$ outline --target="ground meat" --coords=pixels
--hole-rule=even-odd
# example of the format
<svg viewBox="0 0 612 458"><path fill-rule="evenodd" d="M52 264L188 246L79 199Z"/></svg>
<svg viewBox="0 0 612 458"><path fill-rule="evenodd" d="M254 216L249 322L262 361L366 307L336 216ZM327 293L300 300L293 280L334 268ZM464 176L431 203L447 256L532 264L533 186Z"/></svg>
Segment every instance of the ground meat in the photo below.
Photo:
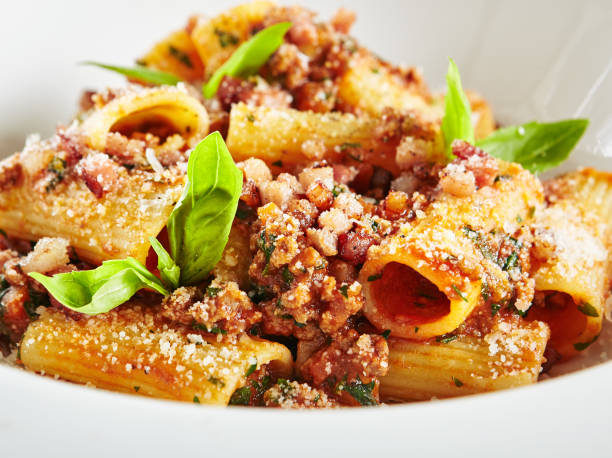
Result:
<svg viewBox="0 0 612 458"><path fill-rule="evenodd" d="M82 134L73 129L58 128L57 132L58 146L58 150L64 151L65 155L64 159L66 163L66 167L72 167L78 163L85 154L86 150L86 140Z"/></svg>
<svg viewBox="0 0 612 458"><path fill-rule="evenodd" d="M161 315L172 321L187 325L195 325L196 329L222 336L233 337L243 333L260 320L262 316L260 312L256 310L246 293L240 290L235 282L223 282L215 280L208 286L204 292L195 287L181 287L165 298L162 304Z"/></svg>
<svg viewBox="0 0 612 458"><path fill-rule="evenodd" d="M341 234L338 239L339 257L355 266L364 264L369 247L375 243L375 239L368 234L360 231L355 231L347 233Z"/></svg>
<svg viewBox="0 0 612 458"><path fill-rule="evenodd" d="M344 34L349 34L350 30L356 19L356 14L352 11L348 10L344 8L339 8L330 21L332 28L338 32Z"/></svg>
<svg viewBox="0 0 612 458"><path fill-rule="evenodd" d="M24 286L11 286L1 299L0 304L2 311L1 320L8 329L12 342L18 341L25 331L30 321L30 318L25 308L25 305L29 298L28 288Z"/></svg>
<svg viewBox="0 0 612 458"><path fill-rule="evenodd" d="M445 167L440 173L440 180L439 182L441 191L457 197L467 197L476 191L476 181L472 171L466 170L465 166L461 163L452 162Z"/></svg>
<svg viewBox="0 0 612 458"><path fill-rule="evenodd" d="M287 43L283 43L270 59L267 64L269 70L269 74L272 78L281 79L285 88L292 90L304 84L309 73L309 58L299 50L297 46Z"/></svg>
<svg viewBox="0 0 612 458"><path fill-rule="evenodd" d="M98 199L103 197L104 194L112 190L118 185L119 177L116 164L110 159L108 155L101 153L94 153L81 160L76 166L77 174L85 183L89 189Z"/></svg>
<svg viewBox="0 0 612 458"><path fill-rule="evenodd" d="M345 378L348 382L356 380L358 377L363 381L378 378L386 375L388 368L388 360L389 352L386 340L382 336L366 334L359 335L354 329L332 336L332 342L327 346L313 354L301 367L300 371L305 380L312 382L315 387L322 387L331 380L336 383Z"/></svg>
<svg viewBox="0 0 612 458"><path fill-rule="evenodd" d="M310 202L311 202L316 206L319 211L324 211L328 210L331 206L334 200L333 192L326 186L321 183L320 181L316 181L309 186L306 192L306 194Z"/></svg>
<svg viewBox="0 0 612 458"><path fill-rule="evenodd" d="M307 82L298 87L293 91L294 97L294 108L304 111L311 111L319 113L327 113L333 110L336 103L336 95L337 89L331 80L326 79L322 82Z"/></svg>
<svg viewBox="0 0 612 458"><path fill-rule="evenodd" d="M4 161L0 166L0 191L3 192L8 190L20 184L23 176L23 172L22 167L18 162L10 161Z"/></svg>
<svg viewBox="0 0 612 458"><path fill-rule="evenodd" d="M473 173L476 186L479 188L492 185L499 171L498 161L494 158L482 150L466 142L460 141L455 141L452 146L453 148L453 154L458 158L453 162L463 165L464 169Z"/></svg>
<svg viewBox="0 0 612 458"><path fill-rule="evenodd" d="M232 105L241 102L254 106L265 106L273 108L286 108L290 106L292 98L287 92L279 88L271 86L263 81L257 84L250 80L235 78L225 75L221 82L218 90L216 96L220 103L222 110L229 111Z"/></svg>

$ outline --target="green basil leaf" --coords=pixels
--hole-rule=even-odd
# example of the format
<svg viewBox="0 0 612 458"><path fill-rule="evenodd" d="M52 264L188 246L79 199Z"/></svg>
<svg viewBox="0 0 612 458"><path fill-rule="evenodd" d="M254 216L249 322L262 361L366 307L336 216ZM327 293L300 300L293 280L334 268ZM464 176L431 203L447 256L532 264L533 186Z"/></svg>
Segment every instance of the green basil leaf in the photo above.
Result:
<svg viewBox="0 0 612 458"><path fill-rule="evenodd" d="M474 134L471 117L471 110L469 102L462 88L461 80L457 66L453 60L449 58L449 65L446 77L447 85L447 89L445 97L445 111L441 127L444 138L446 152L449 159L453 159L452 148L452 142L457 139L465 141L474 144Z"/></svg>
<svg viewBox="0 0 612 458"><path fill-rule="evenodd" d="M170 255L156 238L150 236L149 240L153 249L156 253L158 258L158 262L157 266L163 281L166 286L175 289L179 287L180 273L180 268L174 261Z"/></svg>
<svg viewBox="0 0 612 458"><path fill-rule="evenodd" d="M65 306L78 312L90 315L94 315L107 312L129 300L139 289L150 288L164 295L170 294L163 286L158 278L151 273L139 262L133 258L106 261L96 269L91 270L62 273L49 277L39 273L28 274L43 285L53 297Z"/></svg>
<svg viewBox="0 0 612 458"><path fill-rule="evenodd" d="M157 85L175 85L182 80L178 77L172 74L147 68L148 67L137 66L132 68L109 65L97 62L88 61L81 64L85 65L94 66L119 73L128 77L145 83L149 83Z"/></svg>
<svg viewBox="0 0 612 458"><path fill-rule="evenodd" d="M477 142L477 146L493 156L511 162L517 162L533 173L542 172L558 165L566 159L584 133L589 123L588 119L573 119L549 123L531 122L522 125L503 128L494 132L484 139Z"/></svg>
<svg viewBox="0 0 612 458"><path fill-rule="evenodd" d="M238 204L238 200L241 193L243 176L241 171L236 166L219 132L214 132L201 141L191 153L188 163L187 183L180 200L175 207L167 224L172 256L180 268L180 285L195 284L205 279L208 274L219 260L225 247Z"/></svg>
<svg viewBox="0 0 612 458"><path fill-rule="evenodd" d="M282 22L263 29L238 47L228 60L220 67L216 70L209 80L203 87L203 96L208 99L215 95L222 80L225 75L243 78L255 74L267 61L270 57L281 45L285 34L292 25L290 22Z"/></svg>

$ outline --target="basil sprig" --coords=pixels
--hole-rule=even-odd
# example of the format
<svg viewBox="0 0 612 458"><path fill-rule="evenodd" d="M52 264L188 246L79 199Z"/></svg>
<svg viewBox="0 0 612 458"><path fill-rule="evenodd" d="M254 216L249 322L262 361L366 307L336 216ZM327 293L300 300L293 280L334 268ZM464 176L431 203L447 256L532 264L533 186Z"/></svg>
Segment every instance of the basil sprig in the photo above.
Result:
<svg viewBox="0 0 612 458"><path fill-rule="evenodd" d="M476 142L477 146L493 156L508 161L517 162L533 173L539 173L554 167L566 160L570 153L584 133L589 123L588 119L574 119L548 123L542 123L535 121L518 126L513 126L497 130L484 139Z"/></svg>
<svg viewBox="0 0 612 458"><path fill-rule="evenodd" d="M157 85L175 85L182 80L181 79L170 73L155 70L142 66L130 67L132 68L110 65L97 62L88 61L83 63L83 65L87 65L94 66L118 73L141 82Z"/></svg>
<svg viewBox="0 0 612 458"><path fill-rule="evenodd" d="M169 294L158 278L150 272L139 262L133 258L105 261L102 265L93 270L77 271L57 274L51 277L38 273L28 274L43 285L51 295L66 307L81 313L92 315L107 312L129 300L139 289L148 288L165 295Z"/></svg>
<svg viewBox="0 0 612 458"><path fill-rule="evenodd" d="M129 300L139 289L148 288L166 296L180 285L196 284L204 279L219 260L225 247L237 207L242 188L242 173L236 166L219 132L214 132L201 141L191 153L188 164L188 179L182 197L175 207L167 224L170 241L172 257L157 239L150 238L152 247L158 256L158 267L163 283L143 265L133 258L106 261L96 269L57 274L51 277L38 273L30 273L31 277L39 282L61 303L72 310L91 315L107 312Z"/></svg>
<svg viewBox="0 0 612 458"><path fill-rule="evenodd" d="M549 123L533 121L522 125L503 128L495 131L486 138L475 142L477 146L493 156L506 161L519 163L525 168L533 173L540 173L559 165L567 158L584 133L589 123L588 119L572 119ZM456 138L474 144L474 138L470 106L462 88L458 70L454 62L450 60L447 78L447 93L445 99L445 112L441 127L444 138L447 155L452 159L452 143Z"/></svg>
<svg viewBox="0 0 612 458"><path fill-rule="evenodd" d="M279 48L283 41L284 36L291 26L291 22L282 22L263 29L248 40L241 44L225 63L215 71L209 80L202 88L204 97L208 99L215 95L222 80L225 75L244 78L257 73L275 51Z"/></svg>
<svg viewBox="0 0 612 458"><path fill-rule="evenodd" d="M456 139L462 140L474 144L474 135L471 117L471 110L469 102L463 90L459 71L454 61L449 58L449 65L446 77L447 85L447 91L445 97L445 112L441 126L444 138L446 153L452 159L452 142Z"/></svg>
<svg viewBox="0 0 612 458"><path fill-rule="evenodd" d="M219 260L226 245L241 193L243 176L241 171L237 168L219 132L214 132L206 137L192 152L189 159L187 175L188 179L183 195L173 210L167 225L172 257L180 268L180 284L185 285L195 284L205 279L210 271Z"/></svg>

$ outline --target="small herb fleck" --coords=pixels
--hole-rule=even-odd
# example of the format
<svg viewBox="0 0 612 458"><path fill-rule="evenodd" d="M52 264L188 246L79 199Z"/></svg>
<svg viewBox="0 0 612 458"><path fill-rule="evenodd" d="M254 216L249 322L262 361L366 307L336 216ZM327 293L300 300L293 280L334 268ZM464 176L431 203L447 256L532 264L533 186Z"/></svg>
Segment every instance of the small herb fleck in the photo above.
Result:
<svg viewBox="0 0 612 458"><path fill-rule="evenodd" d="M229 404L232 405L241 405L245 406L249 405L251 397L252 392L250 387L247 386L237 389L231 396Z"/></svg>
<svg viewBox="0 0 612 458"><path fill-rule="evenodd" d="M493 317L498 313L502 306L498 303L492 303L491 306L491 316Z"/></svg>
<svg viewBox="0 0 612 458"><path fill-rule="evenodd" d="M238 37L228 32L219 29L215 29L214 32L218 37L220 46L224 48L230 45L236 45L239 41Z"/></svg>
<svg viewBox="0 0 612 458"><path fill-rule="evenodd" d="M345 391L355 399L363 406L374 406L378 404L372 392L375 386L375 382L373 381L367 384L364 384L359 377L354 381L350 383L346 383L346 375L343 380L336 389L338 391Z"/></svg>
<svg viewBox="0 0 612 458"><path fill-rule="evenodd" d="M195 403L200 404L200 400L199 400L198 396L194 396L193 399L193 403Z"/></svg>
<svg viewBox="0 0 612 458"><path fill-rule="evenodd" d="M464 294L456 285L452 285L453 290L454 290L464 302L468 302L468 300L466 296Z"/></svg>
<svg viewBox="0 0 612 458"><path fill-rule="evenodd" d="M134 386L133 388L135 392L138 392L140 390L140 386Z"/></svg>
<svg viewBox="0 0 612 458"><path fill-rule="evenodd" d="M208 378L208 381L218 386L223 387L225 386L225 382L217 377L211 376Z"/></svg>
<svg viewBox="0 0 612 458"><path fill-rule="evenodd" d="M502 268L503 271L507 271L511 269L517 265L518 259L518 255L514 250L508 257L505 262Z"/></svg>
<svg viewBox="0 0 612 458"><path fill-rule="evenodd" d="M392 330L388 329L384 331L383 331L381 335L387 340L391 333L391 331Z"/></svg>
<svg viewBox="0 0 612 458"><path fill-rule="evenodd" d="M175 58L181 62L181 63L190 68L194 68L190 58L188 54L171 45L169 45L169 53Z"/></svg>
<svg viewBox="0 0 612 458"><path fill-rule="evenodd" d="M516 217L516 221L519 223L522 223L523 221L523 217L522 219L521 215L517 215Z"/></svg>
<svg viewBox="0 0 612 458"><path fill-rule="evenodd" d="M596 308L589 303L587 302L582 302L577 308L579 311L585 315L592 317L599 317L599 314Z"/></svg>
<svg viewBox="0 0 612 458"><path fill-rule="evenodd" d="M257 368L257 362L256 362L252 364L248 367L248 368L245 374L245 377L247 377L254 373Z"/></svg>
<svg viewBox="0 0 612 458"><path fill-rule="evenodd" d="M266 262L266 263L262 272L264 276L268 273L269 264L272 254L275 249L275 241L277 236L273 234L269 236L267 236L265 228L261 233L257 241L257 245L259 249L263 252Z"/></svg>
<svg viewBox="0 0 612 458"><path fill-rule="evenodd" d="M283 268L282 272L282 276L283 280L287 286L290 286L294 279L294 276L289 269L289 268L286 264Z"/></svg>
<svg viewBox="0 0 612 458"><path fill-rule="evenodd" d="M272 162L272 165L279 167L283 167L283 162L280 160L276 160L278 161Z"/></svg>
<svg viewBox="0 0 612 458"><path fill-rule="evenodd" d="M341 186L335 185L334 186L332 190L332 193L334 197L338 197L339 194L345 191L344 190Z"/></svg>
<svg viewBox="0 0 612 458"><path fill-rule="evenodd" d="M380 273L378 274L372 275L367 278L367 281L370 282L375 281L381 278L382 278L382 273Z"/></svg>
<svg viewBox="0 0 612 458"><path fill-rule="evenodd" d="M598 339L599 335L596 335L591 341L580 343L576 343L573 345L576 350L578 351L582 351L586 349Z"/></svg>
<svg viewBox="0 0 612 458"><path fill-rule="evenodd" d="M378 232L379 228L379 223L376 221L372 221L371 224L372 229L374 232Z"/></svg>
<svg viewBox="0 0 612 458"><path fill-rule="evenodd" d="M51 178L45 188L46 192L50 192L64 179L66 171L66 161L58 156L53 156L46 169L54 175Z"/></svg>
<svg viewBox="0 0 612 458"><path fill-rule="evenodd" d="M415 333L419 333L418 332L420 328L419 327L415 327L414 330Z"/></svg>
<svg viewBox="0 0 612 458"><path fill-rule="evenodd" d="M219 294L218 293L223 289L218 287L213 287L209 286L208 288L207 286L206 292L207 296L211 298L215 297Z"/></svg>
<svg viewBox="0 0 612 458"><path fill-rule="evenodd" d="M443 336L445 335L436 337L436 341L444 344L449 343L455 340L458 336L457 335Z"/></svg>
<svg viewBox="0 0 612 458"><path fill-rule="evenodd" d="M247 120L252 123L255 122L256 119L254 115L250 113L247 116Z"/></svg>
<svg viewBox="0 0 612 458"><path fill-rule="evenodd" d="M348 298L348 285L344 284L346 285L342 285L339 289L340 293L346 298Z"/></svg>
<svg viewBox="0 0 612 458"><path fill-rule="evenodd" d="M461 380L453 376L452 379L454 383L457 387L462 387L464 384Z"/></svg>
<svg viewBox="0 0 612 458"><path fill-rule="evenodd" d="M507 181L512 179L512 176L508 175L499 175L495 177L494 182L495 183L502 181Z"/></svg>

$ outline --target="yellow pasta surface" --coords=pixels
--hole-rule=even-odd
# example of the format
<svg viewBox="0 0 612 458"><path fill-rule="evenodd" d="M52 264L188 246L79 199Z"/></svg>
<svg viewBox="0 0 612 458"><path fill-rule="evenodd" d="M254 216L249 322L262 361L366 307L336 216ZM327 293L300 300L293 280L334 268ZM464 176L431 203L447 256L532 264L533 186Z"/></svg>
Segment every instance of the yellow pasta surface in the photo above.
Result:
<svg viewBox="0 0 612 458"><path fill-rule="evenodd" d="M132 302L108 313L75 321L58 310L44 309L39 319L29 326L23 338L20 353L24 365L29 370L59 377L72 382L85 383L101 388L147 396L208 404L227 405L234 390L245 383L245 375L249 366L256 363L258 368L267 364L281 375L288 376L291 372L292 359L289 350L280 344L243 336L235 343L226 343L203 338L198 332L179 327L169 327L159 322L155 315L155 309L142 303Z"/></svg>

